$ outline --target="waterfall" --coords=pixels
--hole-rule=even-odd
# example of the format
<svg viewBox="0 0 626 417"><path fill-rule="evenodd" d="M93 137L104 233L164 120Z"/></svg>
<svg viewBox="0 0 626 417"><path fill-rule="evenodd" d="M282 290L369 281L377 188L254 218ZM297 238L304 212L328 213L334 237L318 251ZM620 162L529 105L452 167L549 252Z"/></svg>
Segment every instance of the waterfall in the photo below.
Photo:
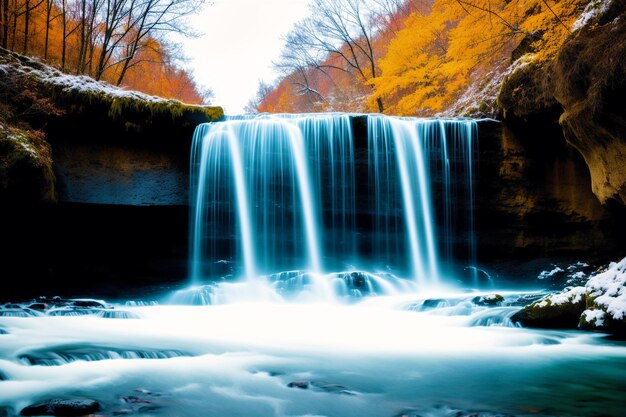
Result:
<svg viewBox="0 0 626 417"><path fill-rule="evenodd" d="M388 117L380 115L311 114L307 115L268 115L230 117L223 121L198 126L194 135L191 156L191 174L190 269L194 282L231 275L250 279L283 271L303 270L320 274L332 271L360 268L396 271L422 285L436 284L443 278L461 240L465 240L468 260L475 258L472 209L474 156L476 122L468 119L421 119Z"/></svg>

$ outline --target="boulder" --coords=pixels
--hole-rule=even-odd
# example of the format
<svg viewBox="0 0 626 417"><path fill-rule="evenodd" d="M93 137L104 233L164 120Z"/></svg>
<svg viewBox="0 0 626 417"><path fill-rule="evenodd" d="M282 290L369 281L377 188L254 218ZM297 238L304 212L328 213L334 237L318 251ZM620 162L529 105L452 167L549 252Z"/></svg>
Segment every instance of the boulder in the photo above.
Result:
<svg viewBox="0 0 626 417"><path fill-rule="evenodd" d="M44 415L49 416L64 416L68 417L77 416L84 416L95 412L101 410L101 406L97 401L90 399L51 399L25 407L20 413L21 416L40 416Z"/></svg>
<svg viewBox="0 0 626 417"><path fill-rule="evenodd" d="M287 384L288 387L291 388L308 389L310 384L310 382L308 381L292 381Z"/></svg>
<svg viewBox="0 0 626 417"><path fill-rule="evenodd" d="M504 301L504 297L499 294L488 294L490 295L478 296L473 298L471 302L479 306L495 306L499 305Z"/></svg>
<svg viewBox="0 0 626 417"><path fill-rule="evenodd" d="M581 315L586 307L586 291L584 287L576 287L562 293L549 295L525 307L511 317L512 321L527 327L549 328L574 329L578 327Z"/></svg>

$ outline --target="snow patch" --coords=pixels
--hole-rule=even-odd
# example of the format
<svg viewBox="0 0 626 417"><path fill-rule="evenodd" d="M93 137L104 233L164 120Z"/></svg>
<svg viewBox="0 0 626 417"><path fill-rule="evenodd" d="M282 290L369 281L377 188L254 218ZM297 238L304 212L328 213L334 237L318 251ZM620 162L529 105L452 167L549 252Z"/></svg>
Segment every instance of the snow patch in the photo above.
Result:
<svg viewBox="0 0 626 417"><path fill-rule="evenodd" d="M601 310L585 310L583 313L581 318L583 319L585 323L592 325L596 327L600 327L604 326L604 321L606 313Z"/></svg>
<svg viewBox="0 0 626 417"><path fill-rule="evenodd" d="M582 13L579 17L574 23L572 27L572 31L576 31L589 24L596 19L604 14L609 9L612 4L613 0L591 0L587 5Z"/></svg>
<svg viewBox="0 0 626 417"><path fill-rule="evenodd" d="M537 278L541 280L544 279L549 278L557 274L558 273L563 272L565 271L561 268L557 266L555 266L555 268L549 271L545 270L540 273Z"/></svg>
<svg viewBox="0 0 626 417"><path fill-rule="evenodd" d="M567 289L565 292L554 294L549 295L545 297L536 304L536 306L541 307L545 307L551 305L561 305L567 303L576 304L581 301L583 296L587 293L587 289L584 287L573 287L575 288Z"/></svg>
<svg viewBox="0 0 626 417"><path fill-rule="evenodd" d="M607 312L616 320L623 320L626 316L626 257L617 263L611 263L606 271L595 276L590 279L586 286L590 296L596 297L594 301L598 306L605 307Z"/></svg>

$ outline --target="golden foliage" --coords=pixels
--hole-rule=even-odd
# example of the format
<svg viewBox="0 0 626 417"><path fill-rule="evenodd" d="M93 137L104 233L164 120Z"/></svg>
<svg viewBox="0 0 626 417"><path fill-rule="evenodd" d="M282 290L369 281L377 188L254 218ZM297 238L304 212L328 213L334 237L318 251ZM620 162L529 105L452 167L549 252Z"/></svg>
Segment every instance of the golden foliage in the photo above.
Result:
<svg viewBox="0 0 626 417"><path fill-rule="evenodd" d="M584 0L435 0L430 14L422 15L415 13L408 18L403 28L390 43L385 57L380 60L381 75L370 81L375 90L367 102L371 108L379 97L386 103L386 113L400 115L430 114L440 111L453 101L470 82L472 74L479 73L484 74L504 59L508 59L515 48L525 39L526 49L535 53L534 61L540 61L552 58L568 34L573 23L586 4Z"/></svg>

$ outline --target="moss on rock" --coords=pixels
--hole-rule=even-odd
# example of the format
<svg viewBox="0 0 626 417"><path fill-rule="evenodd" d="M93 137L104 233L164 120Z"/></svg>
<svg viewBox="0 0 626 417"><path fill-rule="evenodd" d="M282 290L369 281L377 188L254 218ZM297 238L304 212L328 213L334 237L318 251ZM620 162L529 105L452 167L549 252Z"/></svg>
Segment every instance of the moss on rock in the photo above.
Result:
<svg viewBox="0 0 626 417"><path fill-rule="evenodd" d="M52 161L49 144L45 141L41 132L22 130L5 124L0 127L0 200L3 204L10 203L51 202L56 201L55 184L55 178L52 168Z"/></svg>
<svg viewBox="0 0 626 417"><path fill-rule="evenodd" d="M114 128L125 129L131 125L133 133L151 130L159 131L165 128L169 130L176 128L194 128L197 124L221 119L224 115L222 107L187 104L176 100L157 97L121 88L83 76L68 75L38 61L0 48L0 67L5 74L4 78L18 79L20 83L27 83L33 96L49 98L66 116L83 117L100 121L105 120Z"/></svg>
<svg viewBox="0 0 626 417"><path fill-rule="evenodd" d="M579 324L581 315L586 310L586 298L584 288L578 287L577 291L572 292L572 290L563 294L550 295L527 306L512 316L511 320L522 325L527 327L546 328L577 329ZM558 295L563 297L556 298Z"/></svg>
<svg viewBox="0 0 626 417"><path fill-rule="evenodd" d="M546 71L546 63L533 60L533 56L529 54L522 57L516 61L515 68L504 80L500 89L497 100L497 106L504 119L509 119L514 118L523 120L532 117L552 112L558 105L558 103L552 94Z"/></svg>

